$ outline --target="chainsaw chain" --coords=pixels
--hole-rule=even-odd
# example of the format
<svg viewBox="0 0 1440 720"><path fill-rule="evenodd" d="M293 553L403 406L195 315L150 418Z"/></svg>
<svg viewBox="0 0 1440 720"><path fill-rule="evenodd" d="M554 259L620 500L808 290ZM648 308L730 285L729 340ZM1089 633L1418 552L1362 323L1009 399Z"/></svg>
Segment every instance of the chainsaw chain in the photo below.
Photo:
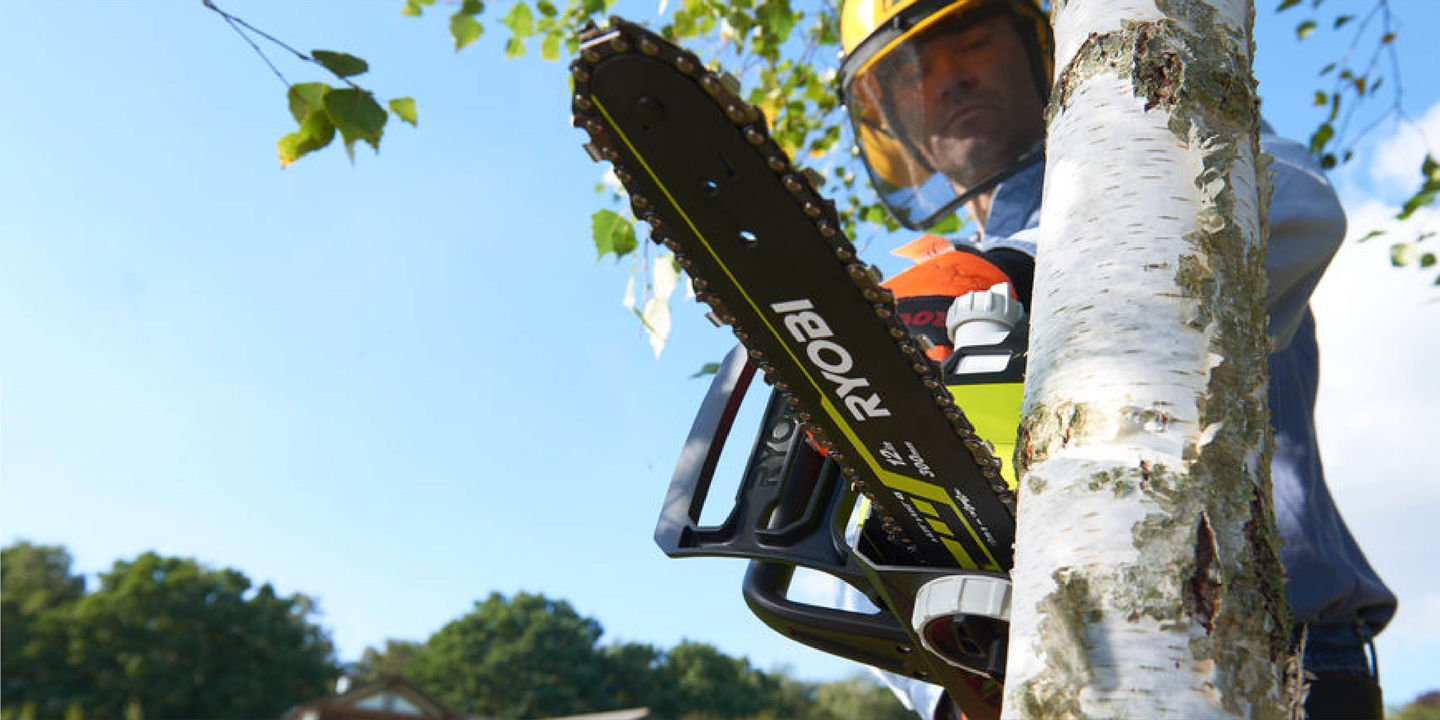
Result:
<svg viewBox="0 0 1440 720"><path fill-rule="evenodd" d="M947 389L941 368L926 355L925 338L915 339L898 319L893 293L879 285L881 272L857 258L856 250L843 231L833 202L817 193L824 177L812 169L794 167L787 153L771 138L764 113L740 97L740 85L732 75L707 69L695 55L636 24L611 16L608 29L591 24L580 32L581 48L579 56L570 66L574 90L572 102L573 125L587 131L591 141L584 146L593 161L609 160L618 179L627 189L635 217L649 223L652 241L662 244L675 253L676 262L690 274L696 300L712 308L707 317L718 326L728 325L747 350L752 363L779 393L817 444L825 448L851 483L851 489L869 498L889 539L912 553L916 547L884 504L853 462L832 443L767 360L763 352L749 345L749 333L716 295L706 291L710 283L696 275L680 244L668 237L665 224L632 180L632 170L623 166L613 133L590 99L589 82L595 68L603 59L635 52L666 62L700 87L741 131L745 139L765 161L832 249L834 261L840 263L888 331L900 353L910 360L918 381L928 389L950 425L984 475L992 491L1014 517L1016 496L1001 476L1001 460L994 455L993 444L979 437Z"/></svg>

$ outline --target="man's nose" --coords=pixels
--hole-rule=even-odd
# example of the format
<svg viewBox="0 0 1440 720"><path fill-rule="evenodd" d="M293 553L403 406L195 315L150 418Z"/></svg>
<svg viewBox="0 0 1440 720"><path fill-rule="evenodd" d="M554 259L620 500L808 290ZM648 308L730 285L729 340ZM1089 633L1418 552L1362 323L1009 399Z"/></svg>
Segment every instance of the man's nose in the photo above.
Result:
<svg viewBox="0 0 1440 720"><path fill-rule="evenodd" d="M957 54L937 43L923 48L923 64L927 77L926 84L937 95L947 97L967 91L974 81L973 75L967 66Z"/></svg>

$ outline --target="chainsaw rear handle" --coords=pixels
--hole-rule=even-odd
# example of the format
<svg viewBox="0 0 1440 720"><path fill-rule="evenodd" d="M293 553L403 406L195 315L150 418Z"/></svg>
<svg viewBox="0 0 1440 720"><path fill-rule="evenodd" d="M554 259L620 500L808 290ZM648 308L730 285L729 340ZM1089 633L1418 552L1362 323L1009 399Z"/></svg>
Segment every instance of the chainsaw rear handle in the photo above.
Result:
<svg viewBox="0 0 1440 720"><path fill-rule="evenodd" d="M898 674L912 677L927 669L917 654L910 635L888 611L882 610L869 614L806 604L789 600L786 595L795 569L793 565L756 560L750 562L742 587L743 596L751 611L768 626L787 637L813 648Z"/></svg>

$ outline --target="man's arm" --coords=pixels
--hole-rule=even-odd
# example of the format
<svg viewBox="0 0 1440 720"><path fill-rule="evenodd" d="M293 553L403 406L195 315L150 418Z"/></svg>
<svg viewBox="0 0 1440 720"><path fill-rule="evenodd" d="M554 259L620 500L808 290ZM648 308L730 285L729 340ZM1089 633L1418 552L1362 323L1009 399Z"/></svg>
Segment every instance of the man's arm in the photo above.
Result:
<svg viewBox="0 0 1440 720"><path fill-rule="evenodd" d="M1270 319L1269 334L1272 339L1272 351L1277 351L1289 345L1300 322L1314 288L1343 240L1346 229L1346 220L1336 192L1306 149L1297 142L1276 136L1268 123L1261 122L1261 146L1275 158L1271 169L1274 188L1268 219L1270 235L1266 264L1268 283L1266 305Z"/></svg>

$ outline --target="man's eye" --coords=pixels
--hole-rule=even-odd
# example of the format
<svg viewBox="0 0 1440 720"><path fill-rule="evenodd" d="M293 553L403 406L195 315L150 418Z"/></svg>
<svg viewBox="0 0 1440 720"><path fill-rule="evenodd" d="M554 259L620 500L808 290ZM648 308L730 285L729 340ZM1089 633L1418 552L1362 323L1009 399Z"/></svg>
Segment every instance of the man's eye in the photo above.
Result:
<svg viewBox="0 0 1440 720"><path fill-rule="evenodd" d="M964 50L968 51L980 49L989 44L992 36L988 33L976 33L964 39L962 45Z"/></svg>

